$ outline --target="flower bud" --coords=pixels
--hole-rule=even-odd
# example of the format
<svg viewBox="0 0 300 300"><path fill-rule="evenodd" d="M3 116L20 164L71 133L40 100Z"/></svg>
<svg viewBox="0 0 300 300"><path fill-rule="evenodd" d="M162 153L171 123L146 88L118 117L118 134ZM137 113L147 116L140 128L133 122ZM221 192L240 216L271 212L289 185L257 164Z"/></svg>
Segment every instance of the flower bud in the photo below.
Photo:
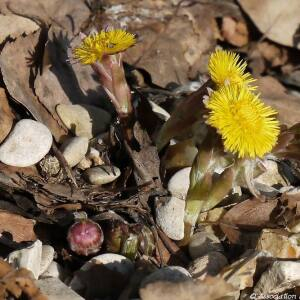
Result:
<svg viewBox="0 0 300 300"><path fill-rule="evenodd" d="M80 255L88 256L89 255L95 253L99 251L103 242L103 233L101 227L96 223L88 219L85 219L75 222L69 229L67 237L68 242L71 250Z"/></svg>

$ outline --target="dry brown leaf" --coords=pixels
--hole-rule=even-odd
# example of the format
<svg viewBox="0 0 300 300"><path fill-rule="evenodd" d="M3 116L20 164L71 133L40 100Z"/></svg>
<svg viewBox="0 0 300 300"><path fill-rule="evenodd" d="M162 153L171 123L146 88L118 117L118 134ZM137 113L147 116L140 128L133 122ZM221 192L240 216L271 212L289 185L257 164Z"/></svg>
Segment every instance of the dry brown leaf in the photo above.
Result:
<svg viewBox="0 0 300 300"><path fill-rule="evenodd" d="M19 270L14 270L9 264L1 259L0 262L0 299L7 299L11 296L18 298L25 294L29 299L36 300L47 300L47 297L42 294L37 286L35 285L32 274L31 272L23 268L17 269Z"/></svg>
<svg viewBox="0 0 300 300"><path fill-rule="evenodd" d="M1 233L6 232L10 233L12 236L13 241L18 242L16 243L27 241L32 241L36 240L36 236L33 229L35 224L35 220L27 219L19 215L11 213L6 211L0 210L0 231Z"/></svg>
<svg viewBox="0 0 300 300"><path fill-rule="evenodd" d="M257 229L266 226L271 220L271 215L274 210L277 206L277 200L268 200L264 201L256 198L252 199L248 199L236 205L227 212L224 216L222 220L230 224L233 224L240 227Z"/></svg>
<svg viewBox="0 0 300 300"><path fill-rule="evenodd" d="M165 168L168 169L176 169L188 167L192 166L193 161L197 154L197 149L195 145L195 142L191 139L186 139L188 140L181 141L175 144L176 145L171 145L167 148L166 153L163 159L163 163Z"/></svg>
<svg viewBox="0 0 300 300"><path fill-rule="evenodd" d="M300 99L299 97L287 94L284 86L277 80L273 77L269 76L265 76L258 79L256 83L260 92L261 92L261 96L264 102L274 108L278 111L278 117L282 124L287 124L285 125L292 126L300 121L300 115L294 112L300 112Z"/></svg>
<svg viewBox="0 0 300 300"><path fill-rule="evenodd" d="M222 230L227 236L230 241L234 243L240 242L240 229L252 230L256 231L269 225L272 224L272 212L276 209L278 202L277 200L270 200L264 201L255 198L246 200L236 205L232 208L225 214L220 222L220 226Z"/></svg>
<svg viewBox="0 0 300 300"><path fill-rule="evenodd" d="M222 25L222 35L225 40L231 44L235 46L240 47L244 46L248 43L249 35L248 29L244 21L238 21L231 17L227 16L223 18Z"/></svg>
<svg viewBox="0 0 300 300"><path fill-rule="evenodd" d="M0 67L6 87L10 95L17 101L26 107L37 120L45 124L50 129L56 140L60 140L62 136L66 135L66 131L51 115L34 94L31 86L34 75L38 70L37 60L40 54L41 55L40 51L43 47L42 42L40 39L41 32L38 31L25 37L20 37L14 42L6 44L0 55Z"/></svg>
<svg viewBox="0 0 300 300"><path fill-rule="evenodd" d="M12 13L17 15L21 15L37 21L45 23L49 25L53 24L57 25L71 33L78 34L80 30L83 25L88 19L90 15L90 11L86 4L84 0L63 0L65 1L57 0L39 0L35 1L27 0L2 0L0 3L0 12L5 15L11 15Z"/></svg>
<svg viewBox="0 0 300 300"><path fill-rule="evenodd" d="M240 259L225 267L223 269L220 274L223 279L228 283L235 287L235 288L239 290L243 290L246 288L253 287L255 279L255 275L258 275L262 273L270 263L274 260L269 253L263 251L259 252L260 251L247 250L244 254Z"/></svg>
<svg viewBox="0 0 300 300"><path fill-rule="evenodd" d="M224 299L235 291L233 287L229 284L225 282L222 278L216 277L209 277L208 275L204 281L187 281L178 283L166 282L157 282L149 284L145 287L140 290L140 296L142 300L168 300L173 299L176 294L176 300L197 300L201 298L201 300L220 300Z"/></svg>
<svg viewBox="0 0 300 300"><path fill-rule="evenodd" d="M29 19L20 16L14 15L10 15L6 16L4 15L0 15L0 44L4 41L9 37L11 38L15 38L23 34L28 34L33 32L39 29L39 26L34 22Z"/></svg>
<svg viewBox="0 0 300 300"><path fill-rule="evenodd" d="M276 67L281 66L287 63L288 59L288 52L286 48L280 47L279 47L273 43L271 43L267 41L263 41L263 42L257 44L257 47L264 59L266 59L269 64L273 67Z"/></svg>
<svg viewBox="0 0 300 300"><path fill-rule="evenodd" d="M12 112L7 99L6 95L5 90L1 88L0 91L0 144L4 140L10 131L12 127L14 118L14 114Z"/></svg>
<svg viewBox="0 0 300 300"><path fill-rule="evenodd" d="M238 0L241 6L253 21L260 31L268 38L280 44L293 47L300 49L299 32L299 20L300 2L297 0L263 0L265 1L257 0Z"/></svg>
<svg viewBox="0 0 300 300"><path fill-rule="evenodd" d="M178 9L169 2L165 2L159 9L157 2L152 3L148 1L136 2L122 3L119 12L117 8L106 10L106 17L111 21L123 24L126 16L130 21L128 24L131 31L137 33L141 42L127 51L126 50L125 58L128 62L149 72L154 83L159 85L164 86L171 82L184 83L188 81L188 76L195 76L199 70L198 66L202 65L204 70L207 57L207 53L215 47L216 43L216 37L218 34L217 25L213 15L214 11L208 6L200 4L196 4L186 7L181 7Z"/></svg>
<svg viewBox="0 0 300 300"><path fill-rule="evenodd" d="M38 98L51 114L55 120L60 123L60 120L55 109L58 104L76 104L80 103L85 104L97 104L101 103L101 96L99 92L100 84L92 77L95 77L93 70L90 66L84 66L78 63L72 65L66 61L68 61L68 56L72 54L71 41L67 31L62 30L60 27L53 25L48 32L48 40L45 45L43 71L37 74L34 83L35 92ZM79 43L79 38L76 38L76 44L73 40L73 46Z"/></svg>

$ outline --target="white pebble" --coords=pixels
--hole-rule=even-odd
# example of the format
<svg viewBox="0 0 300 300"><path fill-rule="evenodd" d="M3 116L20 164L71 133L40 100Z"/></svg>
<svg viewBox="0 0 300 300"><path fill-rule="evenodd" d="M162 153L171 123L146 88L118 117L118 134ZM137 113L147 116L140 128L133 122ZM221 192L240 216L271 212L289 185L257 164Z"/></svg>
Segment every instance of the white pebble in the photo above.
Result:
<svg viewBox="0 0 300 300"><path fill-rule="evenodd" d="M187 167L180 170L173 175L170 179L168 183L168 190L171 194L171 195L181 199L185 200L189 186L190 182L189 176L190 176L191 167Z"/></svg>
<svg viewBox="0 0 300 300"><path fill-rule="evenodd" d="M0 146L0 160L4 163L11 166L22 167L27 167L35 164L41 160L49 151L51 147L52 143L52 134L46 126L39 122L29 119L23 119L18 122L13 129L4 143Z"/></svg>
<svg viewBox="0 0 300 300"><path fill-rule="evenodd" d="M23 249L11 252L8 257L8 262L12 264L15 268L21 268L21 267L25 268L29 270L33 273L35 279L38 279L38 277L40 273L40 269L42 254L42 243L40 240L36 240L30 247Z"/></svg>
<svg viewBox="0 0 300 300"><path fill-rule="evenodd" d="M120 169L114 166L98 166L85 170L85 175L88 179L91 184L97 185L101 185L109 183L117 179L120 175L121 174Z"/></svg>
<svg viewBox="0 0 300 300"><path fill-rule="evenodd" d="M216 251L223 251L223 247L219 239L212 233L204 231L203 231L195 233L192 237L189 243L189 253L192 258L195 259L204 255L208 254L209 252Z"/></svg>
<svg viewBox="0 0 300 300"><path fill-rule="evenodd" d="M40 266L40 270L39 274L41 274L45 272L53 260L54 258L54 254L55 252L53 247L49 245L43 245L42 248L41 262Z"/></svg>
<svg viewBox="0 0 300 300"><path fill-rule="evenodd" d="M170 238L174 240L181 240L184 236L184 221L185 201L173 196L168 198L167 198L166 202L162 202L157 204L156 211L156 219L157 223L166 235Z"/></svg>
<svg viewBox="0 0 300 300"><path fill-rule="evenodd" d="M67 162L70 167L74 167L75 166L84 158L86 153L87 153L89 141L87 137L73 137L64 142L61 148L62 153Z"/></svg>
<svg viewBox="0 0 300 300"><path fill-rule="evenodd" d="M110 122L111 117L109 113L102 109L94 106L88 105L76 105L60 104L55 108L60 118L67 128L71 130L76 136L83 136L89 138L89 139L96 135L101 133L105 131L108 126Z"/></svg>
<svg viewBox="0 0 300 300"><path fill-rule="evenodd" d="M158 281L177 282L181 282L186 281L191 279L191 275L190 274L185 268L178 266L170 266L157 270L146 277L146 278L142 280L141 287L144 287L148 284L153 283Z"/></svg>
<svg viewBox="0 0 300 300"><path fill-rule="evenodd" d="M134 265L132 261L131 261L127 258L121 255L112 253L106 253L94 257L83 265L80 270L86 272L87 272L95 265L100 265L102 264L110 270L120 273L124 275L129 276L134 270ZM70 283L70 287L76 291L80 290L84 287L79 275L75 275Z"/></svg>

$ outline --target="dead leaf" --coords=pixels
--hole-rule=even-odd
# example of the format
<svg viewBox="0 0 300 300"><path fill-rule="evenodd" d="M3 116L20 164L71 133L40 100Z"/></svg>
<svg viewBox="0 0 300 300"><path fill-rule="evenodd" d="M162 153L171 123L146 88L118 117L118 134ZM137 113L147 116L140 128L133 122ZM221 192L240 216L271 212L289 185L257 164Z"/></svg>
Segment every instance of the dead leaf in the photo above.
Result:
<svg viewBox="0 0 300 300"><path fill-rule="evenodd" d="M4 41L9 37L11 38L15 38L23 34L27 35L28 34L33 32L39 29L39 26L34 22L27 18L22 17L17 15L0 15L0 44Z"/></svg>
<svg viewBox="0 0 300 300"><path fill-rule="evenodd" d="M259 199L255 198L253 199L249 199L237 204L226 213L223 217L220 222L220 226L222 230L226 235L231 242L235 243L239 242L241 230L257 231L260 229L272 224L272 214L277 207L278 201L276 200L269 200L263 201Z"/></svg>
<svg viewBox="0 0 300 300"><path fill-rule="evenodd" d="M240 227L256 229L261 228L267 225L271 220L271 215L274 210L277 206L278 200L271 200L263 201L259 199L255 198L253 199L249 199L242 202L236 205L227 212L222 219L223 221Z"/></svg>
<svg viewBox="0 0 300 300"><path fill-rule="evenodd" d="M157 282L146 285L146 287L140 289L140 296L142 300L165 300L174 299L174 295L176 295L176 300L198 300L200 296L202 300L216 300L229 299L225 297L231 295L235 290L231 285L226 283L222 278L216 277L210 277L208 275L204 281L189 281L176 283L168 282Z"/></svg>
<svg viewBox="0 0 300 300"><path fill-rule="evenodd" d="M254 281L255 280L254 275L257 274L261 274L272 261L274 260L268 252L263 252L249 250L244 253L243 257L236 261L231 264L231 265L224 267L220 274L223 279L228 283L235 287L235 288L239 290L243 290L248 287L253 287Z"/></svg>
<svg viewBox="0 0 300 300"><path fill-rule="evenodd" d="M262 232L257 242L256 249L260 251L264 251L270 253L273 257L287 259L299 259L300 253L298 243L298 239L297 235L294 236L290 233L284 230L280 229L269 229L265 228Z"/></svg>
<svg viewBox="0 0 300 300"><path fill-rule="evenodd" d="M287 63L288 59L288 53L287 49L282 47L278 47L276 44L268 42L269 41L264 41L262 42L257 44L257 47L263 57L271 66L272 67L276 67L281 66Z"/></svg>
<svg viewBox="0 0 300 300"><path fill-rule="evenodd" d="M153 144L151 140L145 130L144 131L139 122L135 122L133 129L133 132L136 142L138 142L138 147L132 147L126 143L127 150L133 162L134 166L134 174L136 182L138 186L146 184L149 184L149 187L161 189L161 184L159 170L160 164L160 160L157 152L157 148Z"/></svg>
<svg viewBox="0 0 300 300"><path fill-rule="evenodd" d="M0 66L6 87L10 95L17 101L26 107L35 118L47 126L54 136L56 140L60 140L62 136L66 135L67 131L55 120L39 100L34 94L31 84L35 74L39 67L36 60L41 53L43 46L41 39L42 39L40 30L35 33L29 35L25 37L20 37L14 42L6 44L0 55Z"/></svg>
<svg viewBox="0 0 300 300"><path fill-rule="evenodd" d="M280 44L300 49L299 39L297 35L299 28L299 20L300 2L297 0L288 0L284 1L278 0L237 0L243 9L250 17L261 32L270 39Z"/></svg>
<svg viewBox="0 0 300 300"><path fill-rule="evenodd" d="M0 210L0 231L1 233L6 232L10 233L12 236L13 241L17 242L17 243L25 241L32 241L36 240L36 236L33 229L35 224L35 220L27 219L19 215L11 213L6 211Z"/></svg>
<svg viewBox="0 0 300 300"><path fill-rule="evenodd" d="M188 167L192 166L192 164L198 152L198 151L192 139L186 139L188 140L181 141L175 144L176 145L171 145L167 148L166 153L163 159L163 161L165 169L176 169Z"/></svg>
<svg viewBox="0 0 300 300"><path fill-rule="evenodd" d="M178 104L172 113L170 118L165 122L160 131L156 140L156 144L159 151L173 138L183 136L187 138L193 135L193 127L197 127L198 133L202 127L203 128L204 119L203 117L206 111L207 111L203 103L203 97L208 94L207 89L212 83L209 81L203 85L203 86L183 100ZM206 133L204 129L203 135L204 137Z"/></svg>
<svg viewBox="0 0 300 300"><path fill-rule="evenodd" d="M218 33L217 25L214 16L214 11L209 6L200 4L194 4L190 6L182 7L181 6L175 7L169 2L164 2L160 7L157 1L153 3L146 1L137 3L133 2L122 3L118 9L117 5L106 10L105 14L107 18L106 22L114 22L125 26L126 18L130 20L128 24L131 31L136 32L142 42L126 51L125 60L136 67L145 69L151 76L154 83L161 86L166 86L169 82L186 83L189 76L195 76L199 68L195 69L194 65L198 65L206 61L207 53L215 47Z"/></svg>
<svg viewBox="0 0 300 300"><path fill-rule="evenodd" d="M300 98L296 96L287 94L285 87L278 82L274 77L269 76L265 76L258 79L256 83L260 92L261 92L261 96L264 102L274 108L278 111L278 117L281 123L286 125L291 126L299 122L300 118L299 114L294 112L300 111Z"/></svg>
<svg viewBox="0 0 300 300"><path fill-rule="evenodd" d="M0 4L0 12L5 15L10 15L12 14L19 15L35 20L40 23L42 22L48 25L53 24L60 26L62 29L66 30L70 33L77 34L79 33L81 28L90 16L90 11L86 4L84 0L63 0L65 1L58 0L54 0L50 1L44 0L33 1L29 0L3 0Z"/></svg>
<svg viewBox="0 0 300 300"><path fill-rule="evenodd" d="M0 262L0 299L9 299L12 295L18 299L24 294L30 299L35 300L47 300L47 297L42 294L37 286L35 285L33 277L31 272L23 268L17 269L19 270L14 270L9 264L1 259Z"/></svg>
<svg viewBox="0 0 300 300"><path fill-rule="evenodd" d="M231 44L235 46L240 47L244 46L248 43L249 35L247 25L242 21L238 21L231 17L227 16L223 18L222 23L222 35L225 40Z"/></svg>
<svg viewBox="0 0 300 300"><path fill-rule="evenodd" d="M7 99L6 95L5 90L1 88L0 91L0 143L4 142L3 141L9 133L12 127L14 118L14 114L12 112Z"/></svg>

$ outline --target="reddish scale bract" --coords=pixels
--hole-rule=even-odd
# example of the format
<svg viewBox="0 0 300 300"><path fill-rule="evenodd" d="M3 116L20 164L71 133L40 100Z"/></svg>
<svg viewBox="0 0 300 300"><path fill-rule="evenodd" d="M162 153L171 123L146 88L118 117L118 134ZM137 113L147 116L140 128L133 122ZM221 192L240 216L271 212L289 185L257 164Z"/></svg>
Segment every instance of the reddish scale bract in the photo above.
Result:
<svg viewBox="0 0 300 300"><path fill-rule="evenodd" d="M98 252L101 248L103 241L103 233L101 227L96 223L88 219L82 220L75 223L70 227L68 233L67 238L71 250L80 255L88 256L89 255Z"/></svg>

